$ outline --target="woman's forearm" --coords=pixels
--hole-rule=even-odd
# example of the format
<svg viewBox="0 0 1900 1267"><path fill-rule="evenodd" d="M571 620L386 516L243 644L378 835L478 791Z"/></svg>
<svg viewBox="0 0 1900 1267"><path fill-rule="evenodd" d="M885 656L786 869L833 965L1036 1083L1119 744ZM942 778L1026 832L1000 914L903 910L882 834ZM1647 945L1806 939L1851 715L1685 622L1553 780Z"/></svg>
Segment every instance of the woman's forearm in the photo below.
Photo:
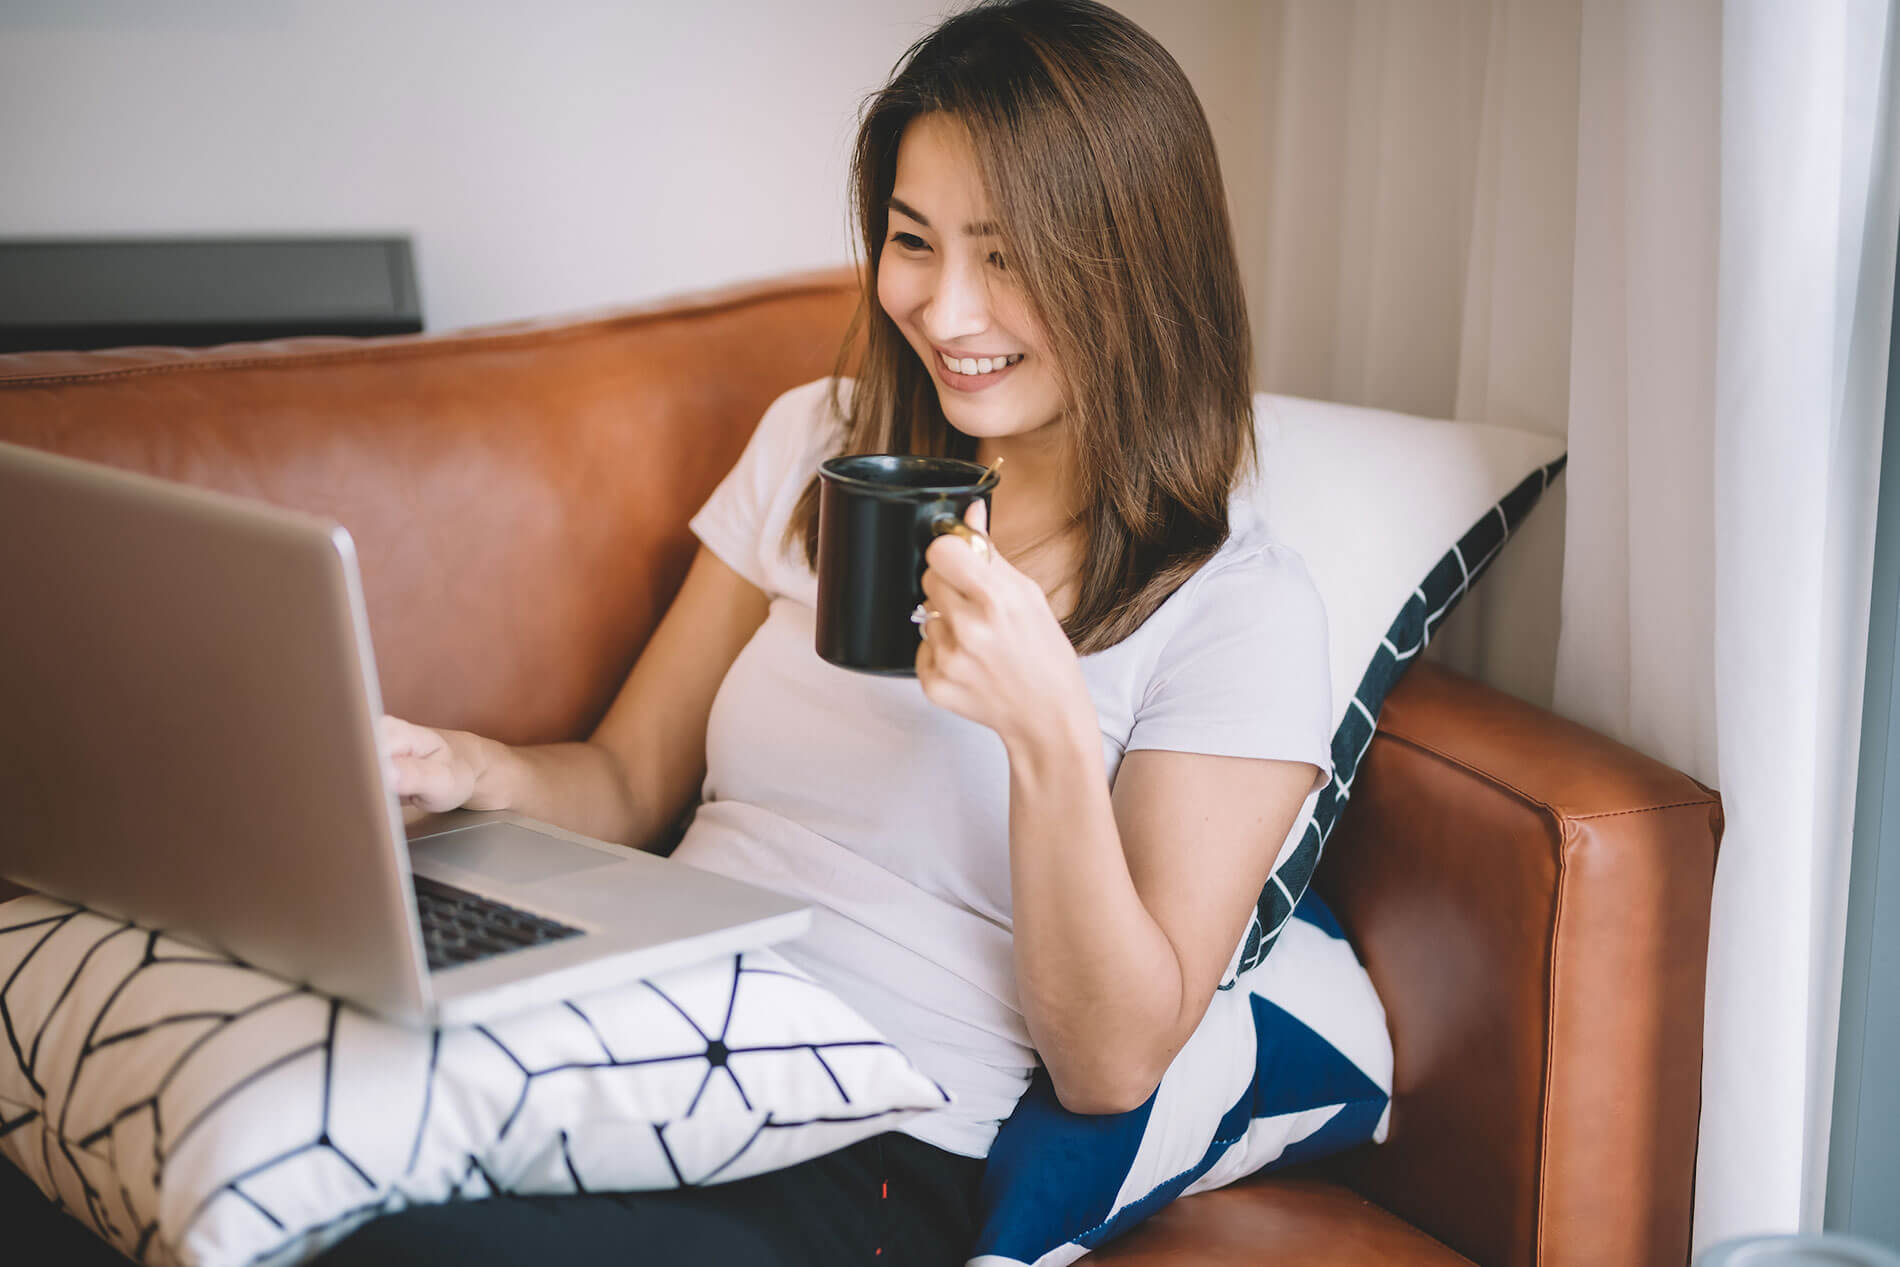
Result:
<svg viewBox="0 0 1900 1267"><path fill-rule="evenodd" d="M515 747L463 731L452 738L477 770L475 789L468 802L468 809L509 810L589 836L647 849L657 845L684 807L657 805L651 795L642 795L614 755L602 746L587 742Z"/></svg>
<svg viewBox="0 0 1900 1267"><path fill-rule="evenodd" d="M1170 1058L1184 995L1180 959L1163 930L1146 909L1131 877L1116 824L1095 719L1077 714L1035 733L1005 740L1010 759L1010 833L1016 972L1028 1029L1064 1105L1080 1113L1124 1112L1144 1101Z"/></svg>

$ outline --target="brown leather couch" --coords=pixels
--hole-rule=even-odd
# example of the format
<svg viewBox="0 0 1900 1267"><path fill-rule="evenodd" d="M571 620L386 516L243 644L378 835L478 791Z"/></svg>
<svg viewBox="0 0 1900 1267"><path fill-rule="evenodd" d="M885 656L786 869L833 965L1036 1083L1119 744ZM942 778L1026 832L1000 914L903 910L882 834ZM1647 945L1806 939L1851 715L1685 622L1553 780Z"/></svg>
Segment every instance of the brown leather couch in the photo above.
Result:
<svg viewBox="0 0 1900 1267"><path fill-rule="evenodd" d="M1690 778L1581 727L1425 662L1393 692L1317 881L1363 955L1387 1005L1397 1061L1390 1141L1294 1177L1267 1177L1180 1201L1096 1257L1126 1267L1275 1263L1589 1267L1687 1262L1699 1095L1705 950L1721 801ZM149 349L0 356L0 438L318 511L342 521L357 539L386 707L400 715L526 744L588 734L681 581L695 546L685 521L731 464L767 403L784 388L829 373L856 294L850 275L828 272L602 316L379 340L308 338L201 350Z"/></svg>

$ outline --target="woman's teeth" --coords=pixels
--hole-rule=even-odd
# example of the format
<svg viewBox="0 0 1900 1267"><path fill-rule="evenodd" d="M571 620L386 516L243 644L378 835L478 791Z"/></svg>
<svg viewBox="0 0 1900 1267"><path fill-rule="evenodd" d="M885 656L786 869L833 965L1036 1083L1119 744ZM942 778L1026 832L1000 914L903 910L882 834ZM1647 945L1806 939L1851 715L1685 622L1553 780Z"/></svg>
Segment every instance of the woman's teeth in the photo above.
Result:
<svg viewBox="0 0 1900 1267"><path fill-rule="evenodd" d="M986 374L1013 365L1022 359L1022 354L1016 354L998 358L953 358L940 353L940 360L947 372L964 375L975 375Z"/></svg>

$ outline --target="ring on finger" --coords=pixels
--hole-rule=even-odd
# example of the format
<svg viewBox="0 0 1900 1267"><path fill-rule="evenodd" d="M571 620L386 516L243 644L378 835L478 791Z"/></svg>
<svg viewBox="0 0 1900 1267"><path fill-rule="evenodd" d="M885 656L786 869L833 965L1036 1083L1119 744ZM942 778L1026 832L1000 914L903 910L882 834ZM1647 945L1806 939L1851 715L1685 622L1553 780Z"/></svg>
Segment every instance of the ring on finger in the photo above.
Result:
<svg viewBox="0 0 1900 1267"><path fill-rule="evenodd" d="M940 611L929 609L925 604L920 602L913 610L909 618L911 622L919 627L919 637L927 642L929 622L934 619L939 619L943 616Z"/></svg>

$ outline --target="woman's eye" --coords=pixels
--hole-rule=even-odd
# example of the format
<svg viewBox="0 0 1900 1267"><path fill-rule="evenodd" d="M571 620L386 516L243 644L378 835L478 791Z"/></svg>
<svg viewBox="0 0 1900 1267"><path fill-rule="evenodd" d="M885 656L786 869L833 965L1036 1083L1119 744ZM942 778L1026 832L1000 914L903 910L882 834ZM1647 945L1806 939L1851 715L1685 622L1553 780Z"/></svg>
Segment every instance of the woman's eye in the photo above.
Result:
<svg viewBox="0 0 1900 1267"><path fill-rule="evenodd" d="M1007 266L1003 256L1000 252L991 252L988 258L988 262L1000 270L1007 271Z"/></svg>
<svg viewBox="0 0 1900 1267"><path fill-rule="evenodd" d="M917 250L924 249L927 245L921 238L916 235L905 232L898 232L893 234L890 240L907 250Z"/></svg>

